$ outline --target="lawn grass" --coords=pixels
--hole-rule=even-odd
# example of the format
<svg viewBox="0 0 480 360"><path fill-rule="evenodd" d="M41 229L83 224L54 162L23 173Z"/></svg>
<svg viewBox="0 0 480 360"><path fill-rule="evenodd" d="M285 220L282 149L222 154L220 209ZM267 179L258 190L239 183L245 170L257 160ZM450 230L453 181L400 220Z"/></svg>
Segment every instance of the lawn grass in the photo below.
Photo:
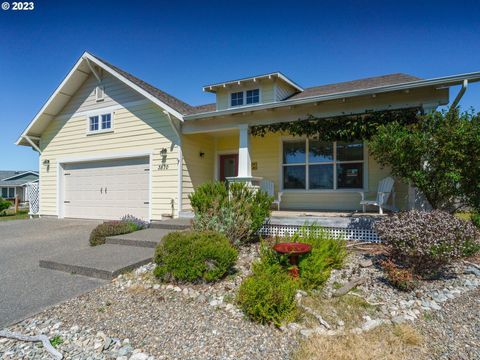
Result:
<svg viewBox="0 0 480 360"><path fill-rule="evenodd" d="M19 210L16 215L14 211L15 210L7 210L5 213L5 215L0 215L0 221L17 220L22 220L27 219L29 218L28 211L29 210Z"/></svg>
<svg viewBox="0 0 480 360"><path fill-rule="evenodd" d="M471 220L471 217L472 213L470 212L457 212L456 211L455 216L463 220Z"/></svg>

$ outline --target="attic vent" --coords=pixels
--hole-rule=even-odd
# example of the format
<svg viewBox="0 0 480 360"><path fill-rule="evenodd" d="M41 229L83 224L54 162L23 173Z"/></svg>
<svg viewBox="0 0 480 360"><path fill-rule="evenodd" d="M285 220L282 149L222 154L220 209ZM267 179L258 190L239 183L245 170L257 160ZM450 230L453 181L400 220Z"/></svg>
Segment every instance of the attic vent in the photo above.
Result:
<svg viewBox="0 0 480 360"><path fill-rule="evenodd" d="M104 100L104 87L100 85L98 85L95 90L96 101L99 102Z"/></svg>

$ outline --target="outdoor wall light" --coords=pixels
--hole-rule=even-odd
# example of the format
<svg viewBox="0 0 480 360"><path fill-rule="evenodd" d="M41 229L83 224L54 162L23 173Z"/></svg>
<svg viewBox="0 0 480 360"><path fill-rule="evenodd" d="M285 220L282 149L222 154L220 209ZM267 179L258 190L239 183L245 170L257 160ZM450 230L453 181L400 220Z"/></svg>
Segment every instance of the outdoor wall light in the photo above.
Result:
<svg viewBox="0 0 480 360"><path fill-rule="evenodd" d="M43 164L44 166L48 166L50 163L51 162L47 159L45 159L44 161L43 159Z"/></svg>
<svg viewBox="0 0 480 360"><path fill-rule="evenodd" d="M202 150L201 152L200 150L199 155L201 158L204 158L205 154Z"/></svg>
<svg viewBox="0 0 480 360"><path fill-rule="evenodd" d="M160 152L161 155L166 155L167 153L167 148L162 148Z"/></svg>

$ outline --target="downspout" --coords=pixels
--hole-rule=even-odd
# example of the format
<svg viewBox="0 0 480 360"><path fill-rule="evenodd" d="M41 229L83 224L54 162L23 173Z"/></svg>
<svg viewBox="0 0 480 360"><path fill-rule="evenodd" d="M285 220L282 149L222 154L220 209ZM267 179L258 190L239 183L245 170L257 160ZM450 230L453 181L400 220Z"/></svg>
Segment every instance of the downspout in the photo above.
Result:
<svg viewBox="0 0 480 360"><path fill-rule="evenodd" d="M462 87L454 100L451 105L449 111L456 108L461 99L466 91L468 86L468 79L464 79L463 82Z"/></svg>
<svg viewBox="0 0 480 360"><path fill-rule="evenodd" d="M177 129L169 112L164 111L168 119L171 126L178 138L178 159L177 157L178 165L178 192L177 197L178 201L177 210L177 216L179 217L182 210L183 194L183 162L182 143L182 139L181 134L178 129Z"/></svg>

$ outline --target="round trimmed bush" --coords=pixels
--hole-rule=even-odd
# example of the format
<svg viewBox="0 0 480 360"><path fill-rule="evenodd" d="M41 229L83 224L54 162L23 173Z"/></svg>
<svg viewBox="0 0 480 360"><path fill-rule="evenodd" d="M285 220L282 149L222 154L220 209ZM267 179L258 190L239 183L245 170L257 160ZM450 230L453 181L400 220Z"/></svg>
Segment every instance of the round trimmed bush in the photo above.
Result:
<svg viewBox="0 0 480 360"><path fill-rule="evenodd" d="M411 211L394 214L376 223L375 227L380 237L389 248L391 255L395 260L411 269L416 273L426 275L433 274L439 271L441 267L447 265L455 259L472 254L479 245L480 233L470 221L465 221L445 212L437 210L429 212L411 210Z"/></svg>
<svg viewBox="0 0 480 360"><path fill-rule="evenodd" d="M155 254L155 261L157 265L154 271L155 276L162 280L168 281L191 282L212 282L225 276L235 263L238 255L236 250L225 236L219 233L213 232L200 232L190 231L188 232L173 232L166 235L156 249Z"/></svg>

